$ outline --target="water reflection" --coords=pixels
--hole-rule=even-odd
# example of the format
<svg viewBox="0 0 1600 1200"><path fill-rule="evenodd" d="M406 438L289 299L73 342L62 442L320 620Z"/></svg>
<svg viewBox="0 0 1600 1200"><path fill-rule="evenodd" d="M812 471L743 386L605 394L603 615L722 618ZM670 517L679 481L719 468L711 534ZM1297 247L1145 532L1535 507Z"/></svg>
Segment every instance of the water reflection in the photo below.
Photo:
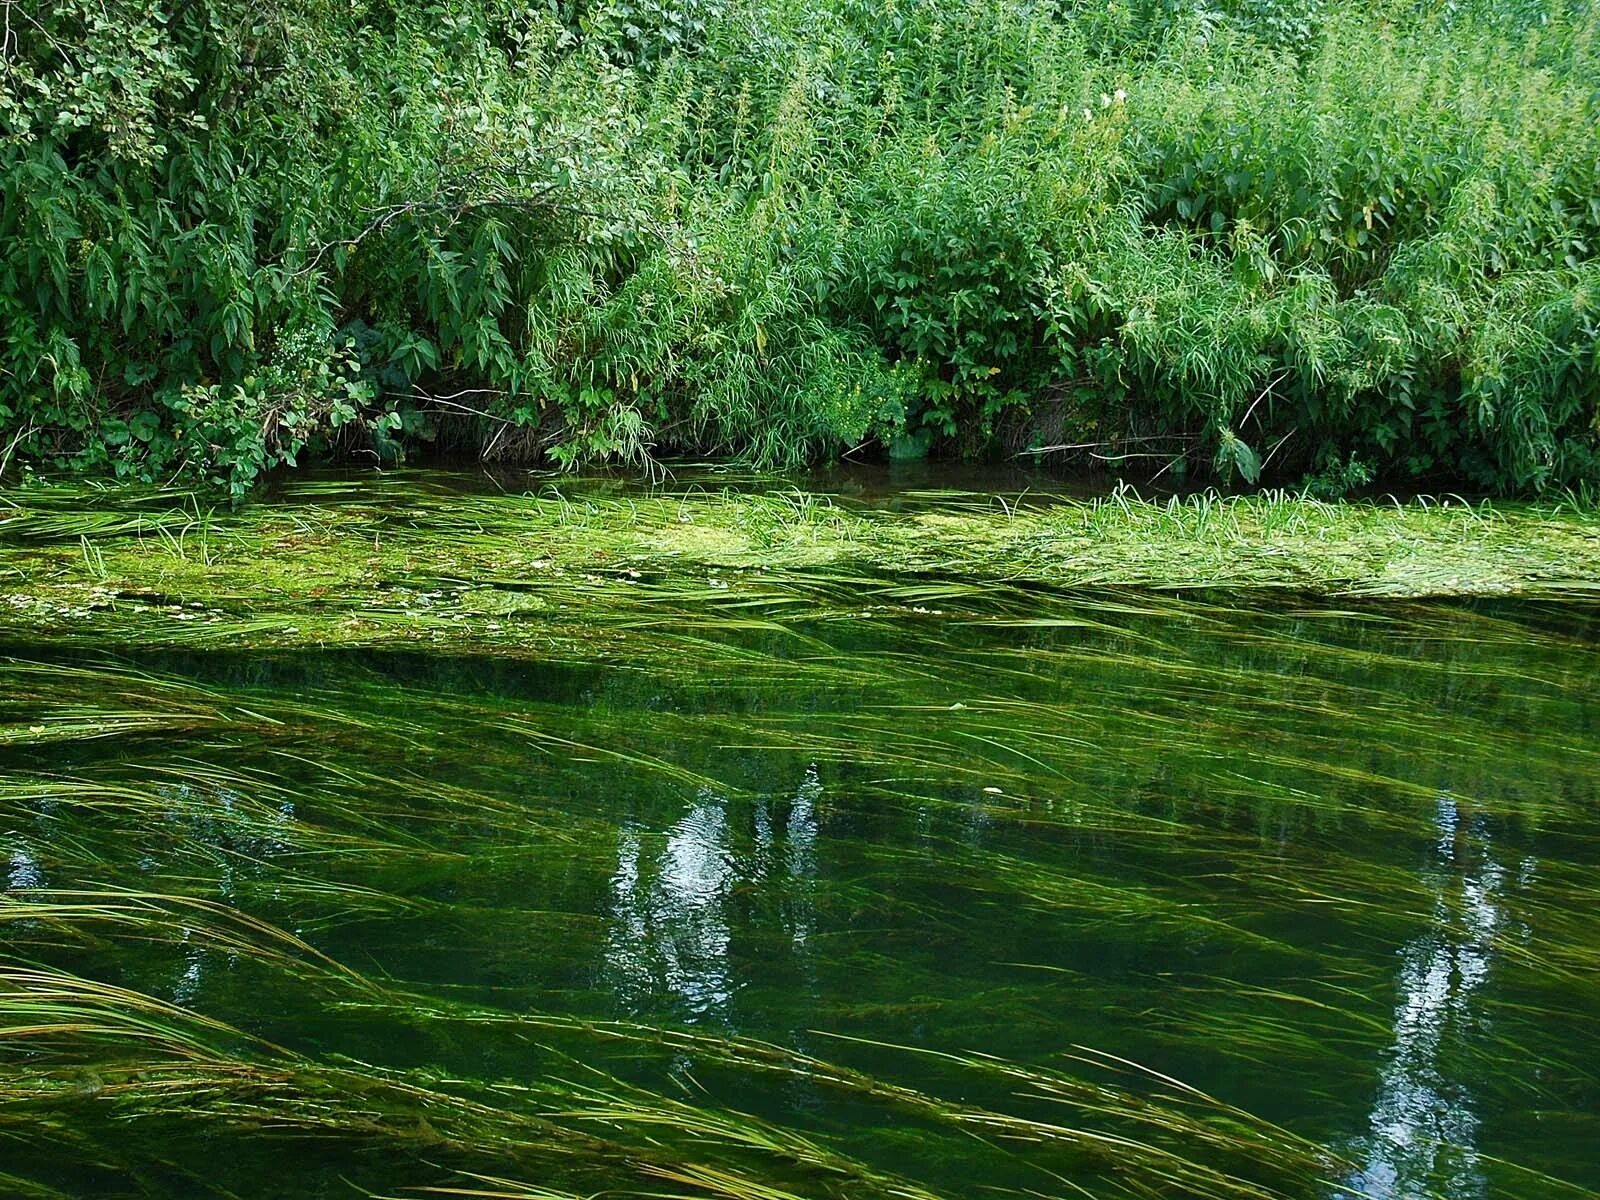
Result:
<svg viewBox="0 0 1600 1200"><path fill-rule="evenodd" d="M157 793L163 801L163 820L172 845L188 845L205 850L214 862L216 897L229 906L241 906L240 889L268 874L268 859L290 852L295 811L292 801L263 806L252 805L240 792L228 787L182 783L159 786ZM183 1007L199 1003L212 970L225 974L238 966L239 954L234 950L219 951L186 926L180 933L181 960L169 989L170 1000ZM148 873L163 873L173 866L157 854L147 854L139 860L140 869ZM274 901L283 898L276 887L268 893Z"/></svg>
<svg viewBox="0 0 1600 1200"><path fill-rule="evenodd" d="M662 836L637 823L623 824L618 833L617 865L609 884L611 917L604 956L606 985L629 1011L644 1012L666 1003L697 1019L727 1020L739 984L732 956L735 925L754 938L759 932L748 919L737 921L731 907L737 888L770 883L781 900L783 930L793 956L804 962L815 919L809 890L817 871L818 809L823 789L815 765L808 767L792 799L733 802L708 788L699 789L688 809Z"/></svg>
<svg viewBox="0 0 1600 1200"><path fill-rule="evenodd" d="M702 788L688 812L671 828L658 856L651 856L646 832L633 825L619 830L618 865L611 881L613 921L605 954L616 991L628 1007L645 1007L656 994L674 996L698 1017L725 1012L733 989L728 957L732 937L723 902L734 881L725 799Z"/></svg>
<svg viewBox="0 0 1600 1200"><path fill-rule="evenodd" d="M1448 795L1442 795L1435 810L1436 838L1424 876L1434 897L1431 928L1403 947L1398 977L1393 1042L1382 1066L1378 1091L1372 1107L1363 1169L1349 1183L1354 1192L1382 1200L1398 1200L1432 1192L1457 1200L1475 1200L1489 1193L1477 1144L1481 1120L1471 1082L1451 1070L1451 1060L1490 1033L1487 1020L1473 1005L1474 996L1490 976L1495 940L1507 918L1497 903L1506 871L1491 858L1486 824Z"/></svg>
<svg viewBox="0 0 1600 1200"><path fill-rule="evenodd" d="M764 847L762 856L770 860L781 860L784 877L787 921L792 947L802 956L815 921L810 885L815 879L817 867L818 809L822 788L815 764L807 768L790 806L785 826L785 842L780 854L770 847Z"/></svg>
<svg viewBox="0 0 1600 1200"><path fill-rule="evenodd" d="M9 854L7 881L8 890L38 889L44 886L44 877L39 863L25 846L18 844Z"/></svg>

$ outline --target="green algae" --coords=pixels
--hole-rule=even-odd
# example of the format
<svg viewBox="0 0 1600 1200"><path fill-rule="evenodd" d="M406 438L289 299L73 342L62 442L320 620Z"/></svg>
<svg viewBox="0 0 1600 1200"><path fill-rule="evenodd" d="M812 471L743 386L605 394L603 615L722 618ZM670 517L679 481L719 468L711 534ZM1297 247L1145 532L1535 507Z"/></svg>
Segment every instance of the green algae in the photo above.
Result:
<svg viewBox="0 0 1600 1200"><path fill-rule="evenodd" d="M0 512L0 628L69 640L126 634L170 644L357 645L400 640L547 650L594 636L591 620L619 639L663 613L700 627L937 607L983 591L1123 589L1296 593L1327 597L1561 596L1600 589L1600 519L1579 506L1499 507L1456 500L1330 504L1278 494L1227 498L1205 495L1148 502L1123 489L1097 500L920 491L891 508L795 490L773 480L745 480L739 491L679 483L669 488L628 488L606 481L560 480L517 493L473 487L473 477L415 472L351 482L291 481L273 499L233 511L208 508L191 493L36 484L13 492Z"/></svg>

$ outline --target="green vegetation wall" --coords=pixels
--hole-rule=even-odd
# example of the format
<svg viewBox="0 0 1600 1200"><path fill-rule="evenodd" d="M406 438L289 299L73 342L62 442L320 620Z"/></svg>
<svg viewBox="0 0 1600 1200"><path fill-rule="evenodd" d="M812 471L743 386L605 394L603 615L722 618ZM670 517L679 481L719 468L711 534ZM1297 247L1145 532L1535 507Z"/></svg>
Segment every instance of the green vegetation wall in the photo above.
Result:
<svg viewBox="0 0 1600 1200"><path fill-rule="evenodd" d="M1521 492L1597 479L1600 466L1600 52L1591 5L1567 0L1336 5L1330 0L1083 0L572 0L530 5L500 0L44 0L6 6L0 121L0 467L22 461L152 479L202 475L243 491L263 470L310 455L392 460L429 442L499 458L567 464L693 451L784 465L869 445L897 454L1078 451L1158 470L1300 476L1334 491L1378 474Z"/></svg>

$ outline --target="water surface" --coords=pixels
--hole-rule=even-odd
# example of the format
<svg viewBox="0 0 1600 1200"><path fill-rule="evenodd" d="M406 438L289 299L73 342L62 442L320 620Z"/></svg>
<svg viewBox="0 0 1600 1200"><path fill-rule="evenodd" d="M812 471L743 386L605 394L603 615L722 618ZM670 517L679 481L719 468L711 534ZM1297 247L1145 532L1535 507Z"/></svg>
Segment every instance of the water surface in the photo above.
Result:
<svg viewBox="0 0 1600 1200"><path fill-rule="evenodd" d="M620 650L599 607L591 652L174 651L8 644L0 656L0 866L5 872L0 1010L0 1193L110 1197L499 1195L916 1196L1580 1197L1600 1188L1600 609L1582 605L1375 606L1019 591L961 595L903 580L897 600L791 618L777 598L733 621L658 602Z"/></svg>

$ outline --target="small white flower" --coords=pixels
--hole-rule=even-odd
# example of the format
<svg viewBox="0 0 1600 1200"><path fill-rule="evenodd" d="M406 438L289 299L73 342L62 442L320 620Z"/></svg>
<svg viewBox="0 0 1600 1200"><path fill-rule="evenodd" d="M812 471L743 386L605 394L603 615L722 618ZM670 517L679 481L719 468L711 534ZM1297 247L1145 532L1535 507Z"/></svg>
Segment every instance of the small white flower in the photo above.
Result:
<svg viewBox="0 0 1600 1200"><path fill-rule="evenodd" d="M1123 89L1120 88L1115 91L1114 96L1116 103L1120 104L1125 102L1127 97L1127 92Z"/></svg>
<svg viewBox="0 0 1600 1200"><path fill-rule="evenodd" d="M1082 110L1084 119L1086 120L1092 120L1092 111L1087 107Z"/></svg>
<svg viewBox="0 0 1600 1200"><path fill-rule="evenodd" d="M1110 106L1112 102L1111 96L1105 93L1101 93L1100 98L1100 103L1102 108L1106 108Z"/></svg>

